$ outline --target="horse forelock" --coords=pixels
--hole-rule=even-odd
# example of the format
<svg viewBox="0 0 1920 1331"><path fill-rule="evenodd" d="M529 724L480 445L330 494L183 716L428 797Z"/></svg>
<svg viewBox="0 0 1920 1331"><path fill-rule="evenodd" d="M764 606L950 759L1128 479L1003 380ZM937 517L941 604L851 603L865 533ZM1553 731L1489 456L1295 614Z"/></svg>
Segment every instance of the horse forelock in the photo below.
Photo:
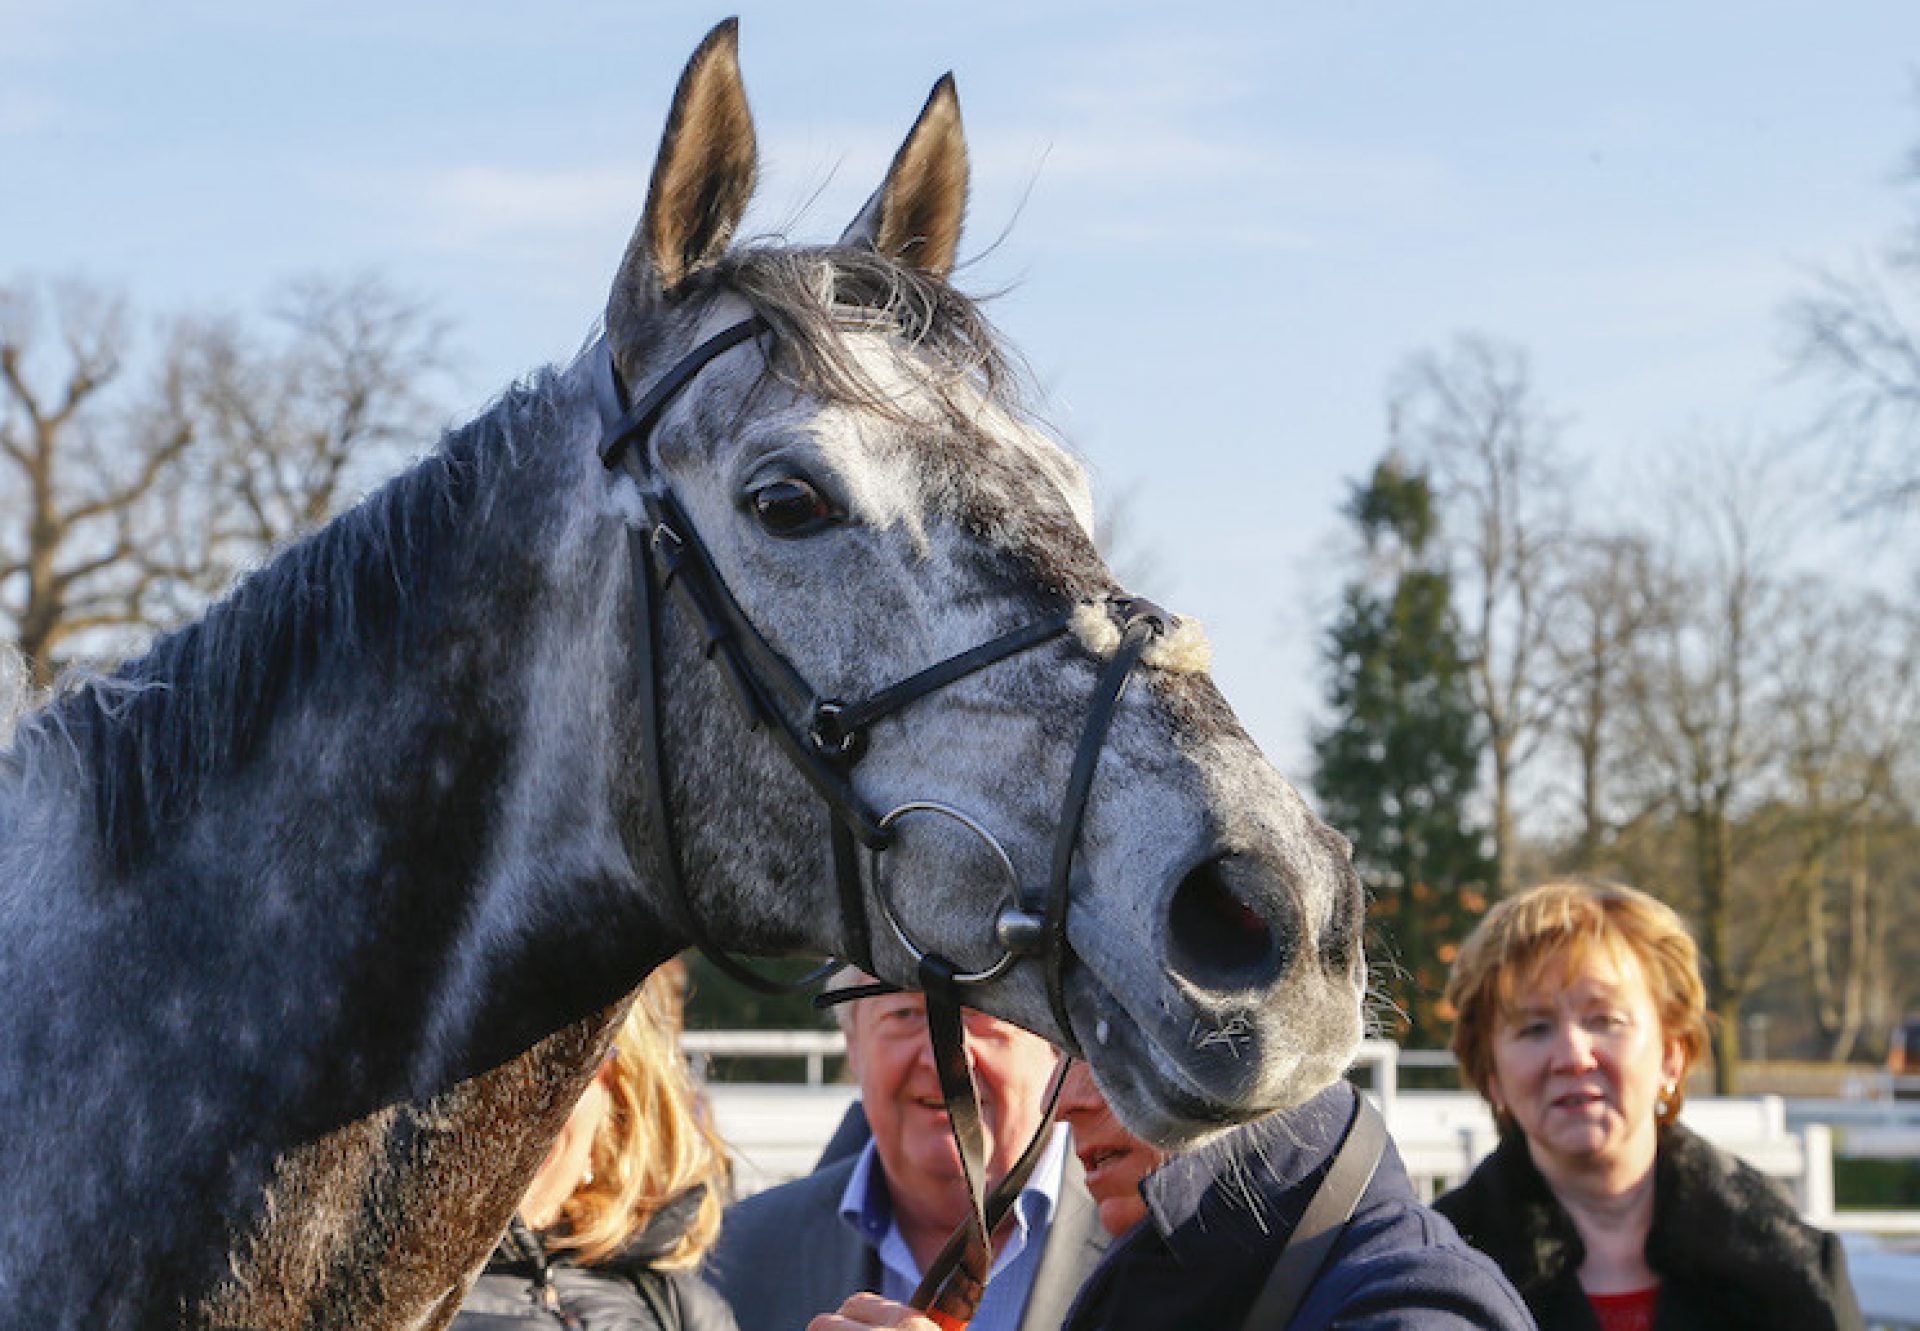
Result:
<svg viewBox="0 0 1920 1331"><path fill-rule="evenodd" d="M111 868L124 873L144 861L168 828L189 815L207 781L248 761L273 720L306 690L350 681L373 666L416 659L436 625L430 613L470 571L460 554L462 528L503 516L517 489L500 481L543 456L520 441L549 434L566 391L562 375L548 371L515 386L470 423L447 433L434 451L358 504L249 575L198 620L157 638L145 653L108 674L74 672L61 682L52 701L20 720L10 756L23 771L51 761L78 772L92 785L97 832Z"/></svg>
<svg viewBox="0 0 1920 1331"><path fill-rule="evenodd" d="M896 451L916 493L898 507L917 525L946 518L974 543L973 558L998 567L973 570L998 583L1010 578L1037 586L1047 597L1071 600L1102 595L1113 585L1092 544L1092 505L1083 466L1038 425L1028 403L1026 377L978 305L942 279L863 249L747 246L733 252L716 268L711 281L743 298L772 329L769 381L817 400L870 415L879 428L866 434L865 446Z"/></svg>
<svg viewBox="0 0 1920 1331"><path fill-rule="evenodd" d="M1019 399L1019 379L997 333L977 304L940 278L863 249L750 245L731 251L712 272L712 286L739 294L773 331L775 373L788 384L815 396L888 414L899 406L887 386L874 380L846 338L848 331L882 332L908 346L929 365L943 370L937 381L972 390L949 401L963 422L969 399L980 393L1013 405Z"/></svg>

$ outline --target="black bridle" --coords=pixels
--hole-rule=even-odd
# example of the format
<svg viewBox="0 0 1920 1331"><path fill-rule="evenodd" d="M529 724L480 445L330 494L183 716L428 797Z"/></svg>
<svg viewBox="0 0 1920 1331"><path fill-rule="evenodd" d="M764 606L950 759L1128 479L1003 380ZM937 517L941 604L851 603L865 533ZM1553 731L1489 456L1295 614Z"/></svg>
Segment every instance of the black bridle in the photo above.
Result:
<svg viewBox="0 0 1920 1331"><path fill-rule="evenodd" d="M1063 975L1070 953L1066 929L1072 861L1099 758L1123 689L1149 643L1175 622L1150 601L1115 598L1109 605L1122 624L1120 644L1098 679L1069 775L1047 881L1042 892L1029 891L992 832L960 810L934 801L913 801L877 815L850 780L874 724L944 687L1067 633L1073 611L1064 610L983 642L852 703L824 696L768 641L741 609L652 456L649 436L665 409L709 362L769 330L756 314L704 340L668 369L637 402L630 403L604 336L591 353L602 435L598 453L607 468L623 467L641 492L646 522L629 526L629 552L635 591L634 629L645 775L657 854L675 911L690 940L723 972L765 993L808 985L838 966L834 961L799 982L772 981L731 955L710 935L687 889L668 801L663 724L661 612L666 591L674 589L699 635L703 655L717 667L750 729L764 729L826 805L847 960L877 975L856 843L871 854L874 899L898 943L914 960L927 1001L935 1058L970 1189L974 1216L949 1245L951 1272L930 1271L921 1299L951 1322L969 1318L991 1260L990 1229L1030 1172L1051 1119L1051 1095L1045 1122L995 1197L982 1201L985 1148L960 1025L962 990L997 979L1023 958L1042 962L1048 999L1069 1050L1077 1044L1065 1000ZM993 924L1000 955L991 965L968 972L917 945L895 911L881 871L881 857L901 820L934 815L960 823L989 845L1010 880L1010 897ZM830 997L841 1001L892 987L883 985L843 989Z"/></svg>

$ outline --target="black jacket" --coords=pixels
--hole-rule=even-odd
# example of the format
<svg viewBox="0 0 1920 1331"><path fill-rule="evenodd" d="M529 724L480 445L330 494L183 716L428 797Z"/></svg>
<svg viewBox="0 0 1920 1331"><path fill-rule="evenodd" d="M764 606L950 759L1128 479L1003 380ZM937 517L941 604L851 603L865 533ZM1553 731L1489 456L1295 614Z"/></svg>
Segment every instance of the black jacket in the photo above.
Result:
<svg viewBox="0 0 1920 1331"><path fill-rule="evenodd" d="M1764 1175L1676 1125L1660 1133L1654 1180L1654 1220L1646 1247L1647 1262L1662 1277L1655 1331L1825 1331L1854 1331L1864 1325L1838 1239L1803 1222L1782 1192ZM1597 1331L1598 1323L1577 1280L1585 1249L1570 1218L1532 1162L1523 1134L1512 1131L1464 1184L1435 1203L1467 1239L1494 1258L1526 1299L1544 1331Z"/></svg>
<svg viewBox="0 0 1920 1331"><path fill-rule="evenodd" d="M549 1257L538 1237L516 1217L451 1324L450 1331L659 1331L737 1331L729 1307L711 1287L691 1272L658 1272L652 1263L677 1241L701 1196L696 1190L661 1211L625 1249L588 1267L574 1263L565 1252Z"/></svg>
<svg viewBox="0 0 1920 1331"><path fill-rule="evenodd" d="M1065 1331L1238 1331L1353 1121L1358 1101L1353 1087L1341 1081L1305 1103L1236 1130L1217 1142L1169 1161L1142 1185L1150 1216L1118 1240L1078 1297ZM1390 1144L1351 1219L1289 1326L1293 1331L1531 1331L1527 1309L1491 1261L1468 1246L1445 1220L1416 1200L1397 1152Z"/></svg>

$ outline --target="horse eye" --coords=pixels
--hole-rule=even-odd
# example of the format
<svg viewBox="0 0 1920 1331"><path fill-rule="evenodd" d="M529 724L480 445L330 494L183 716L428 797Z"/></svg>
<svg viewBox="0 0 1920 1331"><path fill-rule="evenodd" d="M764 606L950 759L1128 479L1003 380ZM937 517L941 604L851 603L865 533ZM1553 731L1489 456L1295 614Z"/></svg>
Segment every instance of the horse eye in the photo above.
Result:
<svg viewBox="0 0 1920 1331"><path fill-rule="evenodd" d="M791 538L811 535L836 521L839 516L831 503L808 481L795 477L782 477L764 483L753 490L750 497L755 517L768 532L776 536Z"/></svg>

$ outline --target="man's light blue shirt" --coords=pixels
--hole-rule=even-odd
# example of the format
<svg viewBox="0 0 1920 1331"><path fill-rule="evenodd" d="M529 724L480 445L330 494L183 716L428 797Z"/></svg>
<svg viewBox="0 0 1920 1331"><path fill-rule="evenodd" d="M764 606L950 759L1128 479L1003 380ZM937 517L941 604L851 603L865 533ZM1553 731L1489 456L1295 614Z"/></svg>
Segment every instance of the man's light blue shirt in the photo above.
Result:
<svg viewBox="0 0 1920 1331"><path fill-rule="evenodd" d="M1013 1223L991 1267L989 1283L980 1308L971 1324L972 1331L1016 1331L1041 1259L1063 1176L1068 1129L1056 1124L1031 1177L1012 1208ZM878 1255L881 1272L880 1295L905 1303L924 1276L895 1222L891 1201L875 1146L870 1140L862 1151L840 1199L839 1215Z"/></svg>

